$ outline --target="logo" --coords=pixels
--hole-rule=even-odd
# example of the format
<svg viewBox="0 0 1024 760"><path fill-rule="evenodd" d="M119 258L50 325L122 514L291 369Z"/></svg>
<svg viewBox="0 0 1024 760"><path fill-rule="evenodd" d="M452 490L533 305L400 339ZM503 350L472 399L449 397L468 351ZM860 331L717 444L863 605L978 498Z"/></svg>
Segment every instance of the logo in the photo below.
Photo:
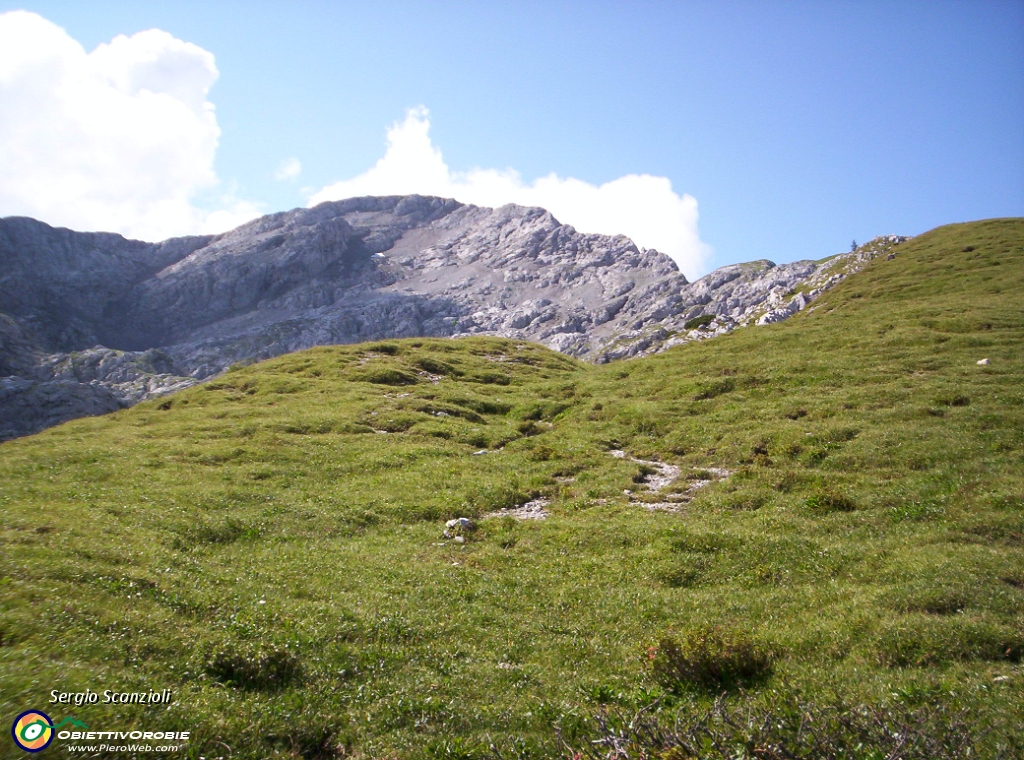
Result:
<svg viewBox="0 0 1024 760"><path fill-rule="evenodd" d="M54 727L51 719L45 713L34 710L30 710L23 713L16 718L11 729L13 738L16 745L27 752L38 752L46 748L51 742L54 736Z"/></svg>
<svg viewBox="0 0 1024 760"><path fill-rule="evenodd" d="M69 723L82 728L87 728L85 724L68 716L59 724L55 726L51 718L43 712L36 710L29 710L19 715L12 725L11 733L14 741L17 746L27 752L38 752L46 748L54 738L55 730Z"/></svg>

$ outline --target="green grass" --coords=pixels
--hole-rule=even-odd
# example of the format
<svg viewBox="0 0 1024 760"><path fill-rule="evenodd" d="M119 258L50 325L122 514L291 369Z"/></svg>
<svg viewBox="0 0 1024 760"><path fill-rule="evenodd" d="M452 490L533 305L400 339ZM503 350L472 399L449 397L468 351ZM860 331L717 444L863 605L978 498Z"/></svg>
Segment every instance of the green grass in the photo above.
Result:
<svg viewBox="0 0 1024 760"><path fill-rule="evenodd" d="M732 709L764 709L789 699L862 706L896 716L925 707L949 716L965 710L979 757L1017 750L1024 713L1024 340L1024 220L993 220L941 228L898 246L895 260L877 260L788 322L744 330L645 359L593 367L530 344L497 339L407 340L315 349L232 370L204 385L101 418L82 419L0 447L0 706L9 719L32 707L64 715L48 703L50 691L174 689L173 706L86 706L67 711L92 726L192 729L185 757L546 758L589 743L605 708L669 723L704 714L721 691ZM611 449L680 466L683 474L665 493L679 495L712 467L731 470L674 513L652 512L628 501L646 466L608 455ZM485 518L463 545L442 539L445 519L485 514L539 497L551 500L546 522Z"/></svg>

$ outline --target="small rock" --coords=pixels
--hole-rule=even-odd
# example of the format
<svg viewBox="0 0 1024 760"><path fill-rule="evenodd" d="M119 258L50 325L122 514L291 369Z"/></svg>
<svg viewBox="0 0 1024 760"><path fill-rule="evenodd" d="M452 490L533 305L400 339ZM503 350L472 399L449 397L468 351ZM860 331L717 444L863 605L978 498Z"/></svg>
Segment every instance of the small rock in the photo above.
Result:
<svg viewBox="0 0 1024 760"><path fill-rule="evenodd" d="M988 365L990 364L990 360L989 358L985 358L977 361L977 365L982 366Z"/></svg>
<svg viewBox="0 0 1024 760"><path fill-rule="evenodd" d="M476 526L469 518L459 517L446 522L445 528L443 535L446 539L450 539L454 538L457 543L465 543L464 534L475 530Z"/></svg>
<svg viewBox="0 0 1024 760"><path fill-rule="evenodd" d="M1009 676L1001 675L1000 675L993 678L994 683L995 682L1004 682L1010 680Z"/></svg>
<svg viewBox="0 0 1024 760"><path fill-rule="evenodd" d="M473 452L471 455L476 456L489 454L488 450L484 449Z"/></svg>
<svg viewBox="0 0 1024 760"><path fill-rule="evenodd" d="M461 544L465 543L465 537L461 535L458 535L454 537L454 541L457 543Z"/></svg>

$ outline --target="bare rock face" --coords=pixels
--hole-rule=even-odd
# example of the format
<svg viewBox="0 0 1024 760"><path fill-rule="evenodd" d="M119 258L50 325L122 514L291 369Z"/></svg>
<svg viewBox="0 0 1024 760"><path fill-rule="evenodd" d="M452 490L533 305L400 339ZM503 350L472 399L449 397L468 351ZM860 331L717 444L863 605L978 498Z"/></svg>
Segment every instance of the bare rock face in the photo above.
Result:
<svg viewBox="0 0 1024 760"><path fill-rule="evenodd" d="M637 293L632 300L632 311L637 317L631 326L606 340L591 357L599 362L648 355L691 341L713 338L743 326L773 324L784 320L809 306L818 295L836 285L880 255L895 257L891 250L908 237L891 235L879 237L849 253L839 254L817 262L800 261L778 266L766 260L723 267L691 284L666 284L667 295L660 287L651 288L649 294Z"/></svg>
<svg viewBox="0 0 1024 760"><path fill-rule="evenodd" d="M778 321L806 305L821 290L851 269L847 254L820 265L807 261L778 267L767 261L726 267L690 284L665 254L639 248L627 237L581 234L542 209L511 205L489 210L438 197L357 198L266 216L222 235L180 238L152 244L103 233L78 233L25 218L0 219L0 379L0 441L82 415L101 413L195 384L238 361L260 359L313 346L397 337L486 334L532 340L577 357L603 361L650 353L689 340L702 339L746 323ZM817 275L818 279L794 301L791 291Z"/></svg>

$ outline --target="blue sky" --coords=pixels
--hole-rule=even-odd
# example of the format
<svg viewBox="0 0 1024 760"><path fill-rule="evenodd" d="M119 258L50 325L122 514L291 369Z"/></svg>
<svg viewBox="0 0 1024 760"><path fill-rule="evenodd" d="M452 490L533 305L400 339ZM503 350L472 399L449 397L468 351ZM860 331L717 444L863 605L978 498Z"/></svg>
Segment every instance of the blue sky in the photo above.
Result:
<svg viewBox="0 0 1024 760"><path fill-rule="evenodd" d="M193 121L133 154L126 132L95 133L98 117L90 110L88 147L79 149L66 129L34 140L10 137L44 109L31 99L51 81L22 75L20 88L0 89L3 99L27 98L16 125L0 128L0 161L52 176L49 186L87 187L91 176L137 199L113 198L107 208L70 196L58 206L0 186L0 215L31 212L52 223L143 233L229 223L257 213L288 209L324 197L324 189L403 188L398 147L389 171L371 172L385 154L387 129L394 145L442 154L446 186L475 197L549 198L572 214L591 200L604 221L617 219L606 204L627 196L678 218L663 229L639 212L620 221L639 243L670 250L691 277L728 263L764 258L780 262L826 256L882 233L917 234L940 224L997 216L1024 216L1024 2L966 2L569 2L461 3L423 2L21 2L0 1L0 13L23 8L60 27L88 53L120 36L157 28L190 47L152 37L128 56L159 48L163 79L183 78L167 91L201 93L213 109L192 108ZM147 187L104 174L135 165L147 172ZM78 155L73 184L46 161ZM598 194L599 186L633 175L648 176ZM581 211L576 227L600 226ZM61 217L79 203L79 216ZM544 189L535 182L555 175Z"/></svg>

